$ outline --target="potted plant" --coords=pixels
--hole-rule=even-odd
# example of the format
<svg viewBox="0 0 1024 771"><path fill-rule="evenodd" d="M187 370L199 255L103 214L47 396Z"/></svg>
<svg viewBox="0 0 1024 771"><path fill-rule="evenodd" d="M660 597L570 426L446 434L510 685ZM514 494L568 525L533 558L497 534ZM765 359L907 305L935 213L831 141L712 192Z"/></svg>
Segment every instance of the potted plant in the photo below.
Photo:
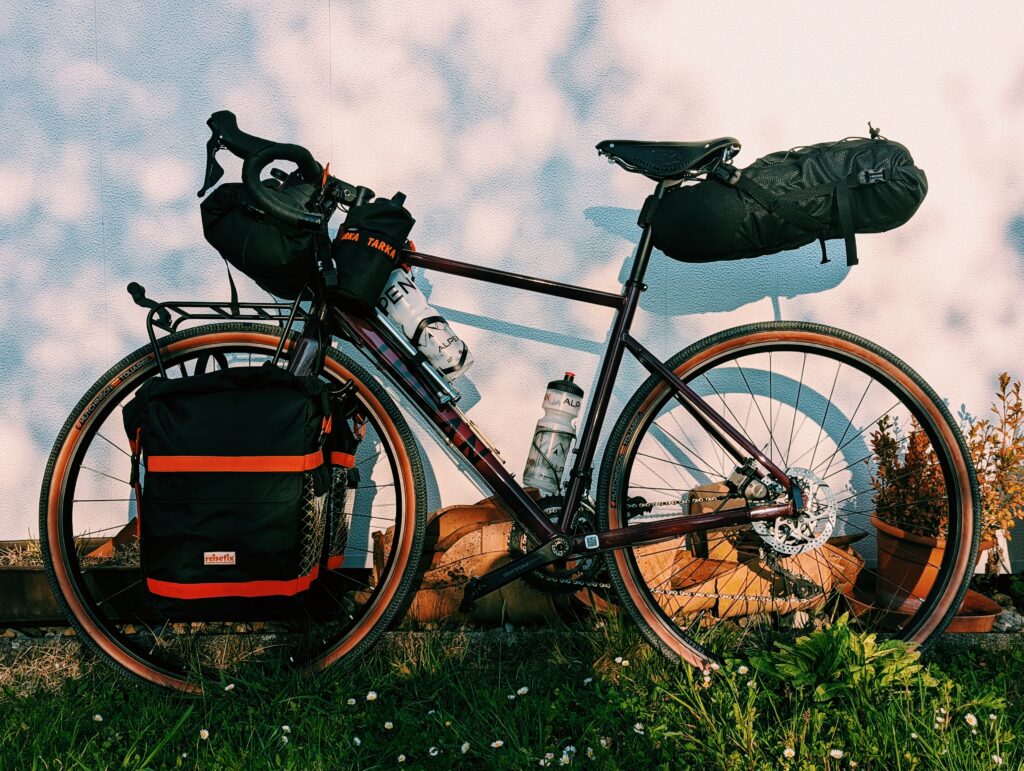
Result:
<svg viewBox="0 0 1024 771"><path fill-rule="evenodd" d="M870 436L874 467L870 478L875 491L872 521L876 528L878 569L876 603L889 610L912 612L935 578L946 542L942 536L948 524L948 510L943 499L944 483L929 438L914 420L906 431L897 422L884 415ZM976 420L961 412L962 428L979 480L983 548L990 548L990 561L999 531L1006 535L1017 519L1024 517L1024 411L1020 381L1012 383L1008 373L999 376L999 387L991 419Z"/></svg>

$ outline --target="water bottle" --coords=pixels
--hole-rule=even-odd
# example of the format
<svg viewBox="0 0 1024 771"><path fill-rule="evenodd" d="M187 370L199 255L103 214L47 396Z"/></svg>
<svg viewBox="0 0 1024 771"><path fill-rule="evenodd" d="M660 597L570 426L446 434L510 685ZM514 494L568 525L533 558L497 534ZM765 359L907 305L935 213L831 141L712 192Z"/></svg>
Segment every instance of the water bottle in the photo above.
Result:
<svg viewBox="0 0 1024 771"><path fill-rule="evenodd" d="M584 390L573 382L574 373L566 372L563 379L549 382L544 397L543 406L544 416L538 421L523 476L524 484L538 488L544 496L556 494L561 490L561 479L576 432L573 422L580 414Z"/></svg>
<svg viewBox="0 0 1024 771"><path fill-rule="evenodd" d="M380 310L402 328L404 334L428 360L434 367L448 378L453 379L465 373L472 363L473 358L466 345L451 328L447 322L427 301L407 269L399 268L392 272L378 302Z"/></svg>

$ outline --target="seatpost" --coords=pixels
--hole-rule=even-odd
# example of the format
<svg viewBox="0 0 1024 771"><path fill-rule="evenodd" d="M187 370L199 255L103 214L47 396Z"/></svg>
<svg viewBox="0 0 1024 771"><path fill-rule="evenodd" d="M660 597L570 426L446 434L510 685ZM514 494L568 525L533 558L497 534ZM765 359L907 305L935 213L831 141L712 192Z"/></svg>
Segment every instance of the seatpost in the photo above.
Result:
<svg viewBox="0 0 1024 771"><path fill-rule="evenodd" d="M576 459L570 472L559 522L560 529L568 530L577 507L590 486L593 462L600 428L603 424L625 348L625 340L632 323L640 296L647 287L643 282L652 250L652 224L655 211L667 187L666 181L660 180L654 193L645 200L638 219L642 232L631 271L623 289L623 304L616 314L613 324L608 352L603 361L591 405L576 453Z"/></svg>

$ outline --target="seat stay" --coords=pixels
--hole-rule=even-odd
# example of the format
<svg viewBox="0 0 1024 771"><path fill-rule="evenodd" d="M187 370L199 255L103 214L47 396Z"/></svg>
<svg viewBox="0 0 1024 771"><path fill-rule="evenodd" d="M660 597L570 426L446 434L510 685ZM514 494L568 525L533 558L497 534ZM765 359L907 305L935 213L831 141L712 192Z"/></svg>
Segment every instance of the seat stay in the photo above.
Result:
<svg viewBox="0 0 1024 771"><path fill-rule="evenodd" d="M599 154L628 171L641 173L656 181L681 179L689 172L698 171L716 161L727 161L739 151L740 143L733 137L723 137L703 142L653 142L630 140L605 140L596 145Z"/></svg>

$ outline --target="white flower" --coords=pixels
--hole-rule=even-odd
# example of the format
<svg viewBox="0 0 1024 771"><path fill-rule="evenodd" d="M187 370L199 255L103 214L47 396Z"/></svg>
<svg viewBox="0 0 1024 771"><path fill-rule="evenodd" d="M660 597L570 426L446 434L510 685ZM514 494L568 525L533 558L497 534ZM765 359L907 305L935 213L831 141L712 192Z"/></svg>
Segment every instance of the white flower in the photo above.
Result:
<svg viewBox="0 0 1024 771"><path fill-rule="evenodd" d="M204 741L208 740L210 735L209 731L205 728L204 728L199 731L199 735L200 739Z"/></svg>
<svg viewBox="0 0 1024 771"><path fill-rule="evenodd" d="M451 725L451 720L447 720L443 722L445 727L450 727Z"/></svg>
<svg viewBox="0 0 1024 771"><path fill-rule="evenodd" d="M356 704L356 699L351 697L347 699L347 703L350 707L351 706Z"/></svg>
<svg viewBox="0 0 1024 771"><path fill-rule="evenodd" d="M291 732L290 726L286 725L282 725L281 728L282 733L286 734L290 734Z"/></svg>
<svg viewBox="0 0 1024 771"><path fill-rule="evenodd" d="M595 754L592 747L588 746L586 750L586 754L589 759L594 759L595 755Z"/></svg>
<svg viewBox="0 0 1024 771"><path fill-rule="evenodd" d="M623 667L627 667L631 664L630 663L628 659L623 659L621 664Z"/></svg>
<svg viewBox="0 0 1024 771"><path fill-rule="evenodd" d="M182 758L186 758L188 757L188 753L187 752L183 752L181 755Z"/></svg>
<svg viewBox="0 0 1024 771"><path fill-rule="evenodd" d="M282 744L288 744L290 738L286 735L282 735L281 738Z"/></svg>
<svg viewBox="0 0 1024 771"><path fill-rule="evenodd" d="M756 682L752 679L748 680L746 684L748 688L752 689L756 687Z"/></svg>
<svg viewBox="0 0 1024 771"><path fill-rule="evenodd" d="M431 709L426 713L429 715L435 714L436 713L436 709Z"/></svg>
<svg viewBox="0 0 1024 771"><path fill-rule="evenodd" d="M490 746L493 748L500 748L504 745L504 741L499 739L492 742L491 742Z"/></svg>
<svg viewBox="0 0 1024 771"><path fill-rule="evenodd" d="M945 719L943 716L940 715L935 717L935 723L938 724L943 723Z"/></svg>
<svg viewBox="0 0 1024 771"><path fill-rule="evenodd" d="M461 745L460 750L462 754L466 754L470 748L471 747L470 742L466 741Z"/></svg>
<svg viewBox="0 0 1024 771"><path fill-rule="evenodd" d="M525 686L519 688L516 692L517 695L522 696L526 695L529 692L529 688Z"/></svg>
<svg viewBox="0 0 1024 771"><path fill-rule="evenodd" d="M540 760L539 758L538 764L543 767L546 767L550 765L550 760L545 758L541 758Z"/></svg>
<svg viewBox="0 0 1024 771"><path fill-rule="evenodd" d="M849 767L852 769L857 768L858 766L857 762L853 760L849 760Z"/></svg>
<svg viewBox="0 0 1024 771"><path fill-rule="evenodd" d="M971 731L972 734L975 735L979 732L978 731L976 728L972 728Z"/></svg>
<svg viewBox="0 0 1024 771"><path fill-rule="evenodd" d="M710 663L710 667L713 671L717 671L720 667L720 665L715 662Z"/></svg>
<svg viewBox="0 0 1024 771"><path fill-rule="evenodd" d="M939 711L941 714L946 714L947 710L943 707L941 707L940 706Z"/></svg>
<svg viewBox="0 0 1024 771"><path fill-rule="evenodd" d="M392 730L394 726L393 722L389 720L390 721L385 721L384 726L385 730Z"/></svg>
<svg viewBox="0 0 1024 771"><path fill-rule="evenodd" d="M917 739L918 737L918 736L915 732L911 732L911 738L913 739Z"/></svg>
<svg viewBox="0 0 1024 771"><path fill-rule="evenodd" d="M832 749L828 752L830 756L835 759L840 759L844 756L844 752L840 749Z"/></svg>
<svg viewBox="0 0 1024 771"><path fill-rule="evenodd" d="M584 685L588 685L589 684L593 681L593 677L587 677L582 680Z"/></svg>
<svg viewBox="0 0 1024 771"><path fill-rule="evenodd" d="M515 694L508 694L507 697L508 700L515 700L516 696Z"/></svg>
<svg viewBox="0 0 1024 771"><path fill-rule="evenodd" d="M607 749L612 745L612 741L610 737L601 737L599 741L601 747Z"/></svg>
<svg viewBox="0 0 1024 771"><path fill-rule="evenodd" d="M638 734L643 735L645 731L643 723L636 722L633 727L634 732Z"/></svg>
<svg viewBox="0 0 1024 771"><path fill-rule="evenodd" d="M563 754L576 754L576 747L573 745L567 745L563 750Z"/></svg>
<svg viewBox="0 0 1024 771"><path fill-rule="evenodd" d="M992 760L995 765L1001 765L1003 761L1002 757L1001 756L997 754L993 754L992 756Z"/></svg>
<svg viewBox="0 0 1024 771"><path fill-rule="evenodd" d="M397 758L397 762L400 763L404 763L407 757L403 754L399 754Z"/></svg>
<svg viewBox="0 0 1024 771"><path fill-rule="evenodd" d="M103 722L104 718L101 714L97 713L98 714L94 714L93 719L96 722Z"/></svg>
<svg viewBox="0 0 1024 771"><path fill-rule="evenodd" d="M227 693L235 689L236 685L233 683L229 683L231 684L226 685L224 689Z"/></svg>
<svg viewBox="0 0 1024 771"><path fill-rule="evenodd" d="M559 760L559 764L563 766L569 765L571 762L571 758L567 755L562 755Z"/></svg>
<svg viewBox="0 0 1024 771"><path fill-rule="evenodd" d="M435 746L431 746L428 751L428 753L431 757L435 757L440 753L439 749Z"/></svg>
<svg viewBox="0 0 1024 771"><path fill-rule="evenodd" d="M988 717L990 721L995 721L997 718L998 717L994 714L990 713Z"/></svg>
<svg viewBox="0 0 1024 771"><path fill-rule="evenodd" d="M966 723L973 728L977 726L978 721L975 715L971 713L967 713L964 718Z"/></svg>
<svg viewBox="0 0 1024 771"><path fill-rule="evenodd" d="M361 741L360 737L356 736L354 736L352 741L355 746L361 746L362 741Z"/></svg>
<svg viewBox="0 0 1024 771"><path fill-rule="evenodd" d="M791 759L795 757L795 750L791 747L786 746L783 751L783 757L787 759Z"/></svg>
<svg viewBox="0 0 1024 771"><path fill-rule="evenodd" d="M740 665L737 670L738 674L743 675L744 675L748 674L749 670L749 668L745 665Z"/></svg>
<svg viewBox="0 0 1024 771"><path fill-rule="evenodd" d="M621 664L623 660L623 657L619 656L617 656L613 661L617 664Z"/></svg>
<svg viewBox="0 0 1024 771"><path fill-rule="evenodd" d="M366 695L366 701L373 701L377 700L377 695L376 691L370 690Z"/></svg>

